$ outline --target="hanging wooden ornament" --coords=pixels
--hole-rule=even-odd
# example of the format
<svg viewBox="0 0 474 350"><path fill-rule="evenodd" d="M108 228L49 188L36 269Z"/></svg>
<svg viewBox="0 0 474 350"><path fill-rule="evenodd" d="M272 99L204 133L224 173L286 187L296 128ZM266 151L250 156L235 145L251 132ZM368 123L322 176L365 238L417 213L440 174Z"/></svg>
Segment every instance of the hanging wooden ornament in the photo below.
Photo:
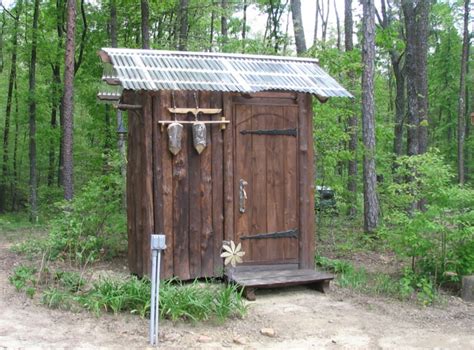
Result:
<svg viewBox="0 0 474 350"><path fill-rule="evenodd" d="M167 130L169 142L169 147L168 145L169 150L173 155L177 155L180 151L181 149L181 142L183 134L183 125L177 122L172 122L174 123L169 124Z"/></svg>
<svg viewBox="0 0 474 350"><path fill-rule="evenodd" d="M199 155L200 154L201 154L204 149L205 149L207 144L206 135L206 126L204 123L200 122L195 122L192 127L193 133L193 143L195 148Z"/></svg>

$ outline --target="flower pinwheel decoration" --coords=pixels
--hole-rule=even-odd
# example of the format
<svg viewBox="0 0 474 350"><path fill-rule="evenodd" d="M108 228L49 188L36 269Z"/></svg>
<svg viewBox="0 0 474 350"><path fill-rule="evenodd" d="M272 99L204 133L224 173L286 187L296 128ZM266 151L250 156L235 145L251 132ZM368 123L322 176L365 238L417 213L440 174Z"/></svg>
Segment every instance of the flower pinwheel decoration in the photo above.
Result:
<svg viewBox="0 0 474 350"><path fill-rule="evenodd" d="M235 242L231 241L223 244L223 248L224 252L220 255L223 258L225 258L224 263L224 265L228 265L230 263L232 267L236 267L237 263L243 263L242 258L245 254L245 252L241 251L241 243L239 243L236 247Z"/></svg>

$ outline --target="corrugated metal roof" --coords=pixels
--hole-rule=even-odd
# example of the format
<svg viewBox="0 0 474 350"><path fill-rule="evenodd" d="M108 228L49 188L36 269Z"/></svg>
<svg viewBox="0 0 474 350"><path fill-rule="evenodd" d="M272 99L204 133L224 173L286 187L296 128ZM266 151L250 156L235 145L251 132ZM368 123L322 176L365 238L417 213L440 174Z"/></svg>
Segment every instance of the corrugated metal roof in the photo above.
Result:
<svg viewBox="0 0 474 350"><path fill-rule="evenodd" d="M318 65L318 61L313 59L273 56L185 52L130 49L104 48L100 53L103 60L111 62L113 69L104 70L103 80L111 84L120 84L124 89L156 91L161 90L193 90L249 93L274 90L302 92L311 93L323 98L334 97L353 97L350 93L341 86Z"/></svg>

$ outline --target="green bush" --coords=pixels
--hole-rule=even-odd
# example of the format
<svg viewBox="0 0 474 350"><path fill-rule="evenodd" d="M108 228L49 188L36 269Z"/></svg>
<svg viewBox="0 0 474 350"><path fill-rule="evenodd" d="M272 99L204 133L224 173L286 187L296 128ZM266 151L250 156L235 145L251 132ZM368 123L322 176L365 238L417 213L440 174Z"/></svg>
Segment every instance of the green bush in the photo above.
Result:
<svg viewBox="0 0 474 350"><path fill-rule="evenodd" d="M391 183L386 187L382 197L385 208L384 224L381 232L398 256L411 258L413 272L421 277L425 277L437 285L450 281L458 281L462 275L474 273L474 190L452 184L453 175L449 167L436 151L416 156L399 158L397 170L395 176L400 181ZM423 202L421 210L412 208Z"/></svg>
<svg viewBox="0 0 474 350"><path fill-rule="evenodd" d="M33 267L21 265L15 268L9 278L10 283L15 287L17 291L24 291L28 296L32 298L36 291L36 277L37 269Z"/></svg>
<svg viewBox="0 0 474 350"><path fill-rule="evenodd" d="M124 185L123 179L120 174L112 173L91 179L80 193L76 194L75 198L70 202L64 202L59 205L63 213L52 221L48 242L51 259L62 258L67 258L78 263L83 263L101 258L109 258L115 256L125 249L126 231L126 218L122 204Z"/></svg>

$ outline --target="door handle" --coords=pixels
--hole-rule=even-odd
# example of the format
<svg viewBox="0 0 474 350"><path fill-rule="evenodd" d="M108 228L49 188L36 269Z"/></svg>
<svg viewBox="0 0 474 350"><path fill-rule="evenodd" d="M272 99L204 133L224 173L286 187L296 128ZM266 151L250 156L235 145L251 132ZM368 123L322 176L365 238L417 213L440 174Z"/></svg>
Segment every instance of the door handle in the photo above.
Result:
<svg viewBox="0 0 474 350"><path fill-rule="evenodd" d="M247 196L247 194L245 190L245 186L248 185L248 182L242 179L240 179L239 184L239 209L240 213L245 213L245 207Z"/></svg>

